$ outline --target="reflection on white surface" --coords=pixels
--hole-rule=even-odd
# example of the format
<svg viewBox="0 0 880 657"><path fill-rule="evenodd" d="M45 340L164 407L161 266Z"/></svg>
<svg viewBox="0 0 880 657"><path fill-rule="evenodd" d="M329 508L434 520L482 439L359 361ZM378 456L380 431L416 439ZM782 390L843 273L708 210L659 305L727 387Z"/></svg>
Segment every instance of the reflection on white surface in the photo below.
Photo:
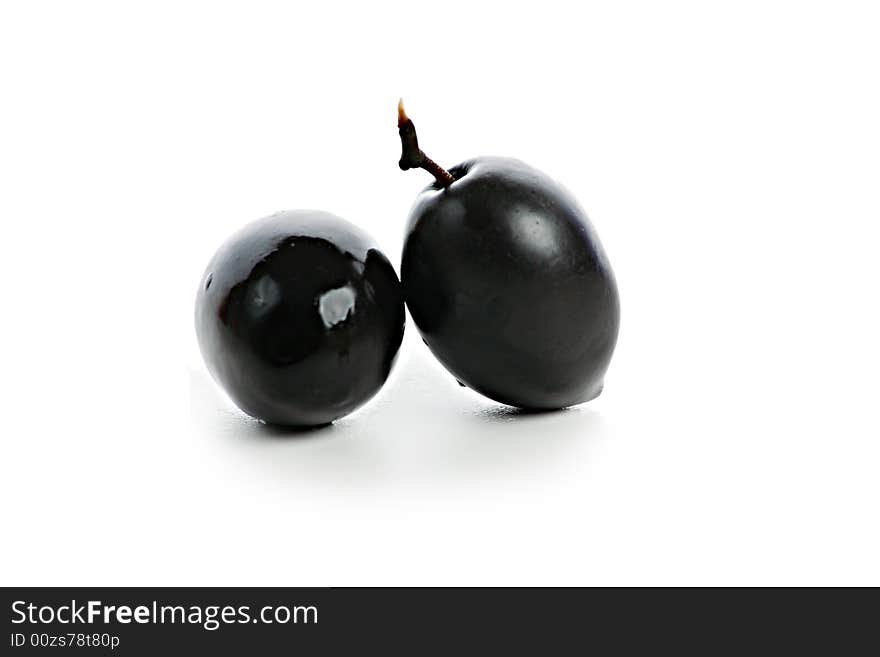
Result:
<svg viewBox="0 0 880 657"><path fill-rule="evenodd" d="M343 497L353 488L359 498L365 485L379 495L399 496L402 490L418 489L430 497L434 484L444 484L437 492L445 496L445 485L453 483L483 488L491 482L506 486L540 485L566 470L583 467L590 451L603 439L602 415L587 406L547 413L529 413L495 403L461 387L438 366L421 344L413 344L404 362L398 363L387 386L365 407L328 427L304 431L264 426L237 410L205 373L196 370L190 374L192 425L220 461L253 477L255 485L264 485L267 477L286 490L328 490Z"/></svg>

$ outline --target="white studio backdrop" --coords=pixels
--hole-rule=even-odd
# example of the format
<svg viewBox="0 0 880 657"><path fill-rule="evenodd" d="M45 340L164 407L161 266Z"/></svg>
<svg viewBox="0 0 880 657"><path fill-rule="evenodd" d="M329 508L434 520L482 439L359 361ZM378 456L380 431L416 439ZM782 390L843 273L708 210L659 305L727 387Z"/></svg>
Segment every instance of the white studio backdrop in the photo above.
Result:
<svg viewBox="0 0 880 657"><path fill-rule="evenodd" d="M871 2L591 2L145 3L5 2L0 9L0 168L2 421L0 583L7 585L880 584L878 368L880 203L880 9ZM369 405L325 431L289 436L263 428L237 411L207 375L195 343L191 309L202 270L217 246L243 223L285 208L322 208L359 224L376 238L397 268L408 207L428 176L399 170L395 107L403 95L426 151L443 165L486 153L519 157L562 181L587 208L616 270L622 301L621 335L602 397L581 407L548 415L521 415L459 387L424 348L411 320L392 379Z"/></svg>

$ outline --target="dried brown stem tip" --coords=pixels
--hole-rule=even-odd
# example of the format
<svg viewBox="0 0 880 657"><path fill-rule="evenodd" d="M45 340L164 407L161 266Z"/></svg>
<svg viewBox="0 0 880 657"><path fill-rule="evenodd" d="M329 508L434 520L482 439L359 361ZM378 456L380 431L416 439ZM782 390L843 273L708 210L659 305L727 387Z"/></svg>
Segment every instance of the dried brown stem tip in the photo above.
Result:
<svg viewBox="0 0 880 657"><path fill-rule="evenodd" d="M404 103L401 97L398 104L398 128L401 128L409 119L405 112Z"/></svg>
<svg viewBox="0 0 880 657"><path fill-rule="evenodd" d="M428 157L419 147L415 127L411 119L406 115L402 99L398 103L398 125L402 148L402 153L399 162L399 167L403 170L414 168L421 168L432 174L441 187L447 187L455 181L454 177Z"/></svg>

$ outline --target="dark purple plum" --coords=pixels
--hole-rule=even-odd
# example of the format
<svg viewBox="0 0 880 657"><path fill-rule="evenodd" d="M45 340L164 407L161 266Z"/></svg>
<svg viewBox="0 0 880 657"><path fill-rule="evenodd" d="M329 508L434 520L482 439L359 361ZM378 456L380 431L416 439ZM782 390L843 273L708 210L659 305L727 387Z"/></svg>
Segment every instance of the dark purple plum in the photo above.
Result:
<svg viewBox="0 0 880 657"><path fill-rule="evenodd" d="M620 309L616 280L600 240L582 208L567 190L543 173L513 158L477 157L444 171L419 149L414 126L400 107L399 128L403 149L401 169L422 168L434 174L436 181L420 193L409 216L400 272L406 304L421 335L435 356L461 383L490 398L509 405L531 409L557 409L587 401L599 396L618 336Z"/></svg>
<svg viewBox="0 0 880 657"><path fill-rule="evenodd" d="M388 377L403 337L405 316L401 289L395 270L370 237L346 221L325 212L302 210L278 213L245 226L222 245L206 268L197 296L195 315L198 340L207 368L241 410L270 424L297 426L325 425L355 410L376 394Z"/></svg>

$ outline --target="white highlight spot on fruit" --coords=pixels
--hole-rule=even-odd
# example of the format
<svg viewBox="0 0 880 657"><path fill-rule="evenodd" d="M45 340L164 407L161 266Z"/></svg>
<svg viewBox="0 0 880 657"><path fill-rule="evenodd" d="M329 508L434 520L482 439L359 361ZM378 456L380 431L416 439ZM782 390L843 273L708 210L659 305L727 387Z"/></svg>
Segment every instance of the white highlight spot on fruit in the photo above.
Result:
<svg viewBox="0 0 880 657"><path fill-rule="evenodd" d="M269 275L265 275L253 283L249 291L250 311L255 316L259 316L263 315L276 305L280 299L280 288L277 282Z"/></svg>
<svg viewBox="0 0 880 657"><path fill-rule="evenodd" d="M318 311L326 328L331 328L347 320L354 311L356 295L355 291L349 284L330 290L320 295L318 299Z"/></svg>

